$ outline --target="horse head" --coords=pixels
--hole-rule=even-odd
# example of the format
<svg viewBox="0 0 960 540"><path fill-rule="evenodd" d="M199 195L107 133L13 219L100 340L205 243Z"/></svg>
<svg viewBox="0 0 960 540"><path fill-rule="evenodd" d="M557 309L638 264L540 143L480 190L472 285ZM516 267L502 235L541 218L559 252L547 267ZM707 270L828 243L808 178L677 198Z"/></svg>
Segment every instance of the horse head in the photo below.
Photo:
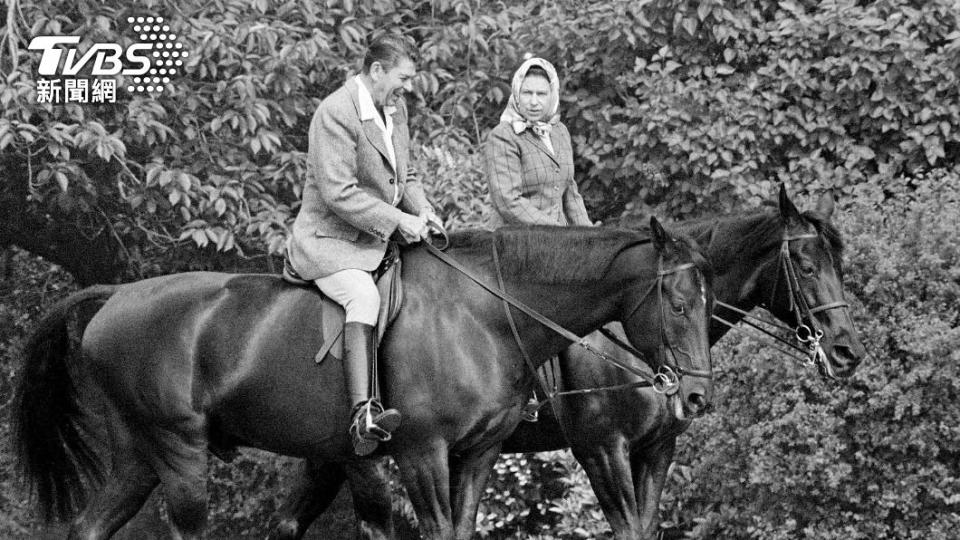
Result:
<svg viewBox="0 0 960 540"><path fill-rule="evenodd" d="M709 321L713 306L712 273L709 265L692 240L667 232L655 218L651 218L650 223L653 245L658 255L658 265L655 279L651 285L648 272L644 283L626 295L625 312L621 319L628 337L633 336L641 338L631 340L646 357L654 359L651 366L657 371L657 389L666 394L678 420L703 414L708 408L713 393L709 333ZM641 325L643 320L660 322L655 325ZM652 349L650 343L660 344Z"/></svg>
<svg viewBox="0 0 960 540"><path fill-rule="evenodd" d="M778 206L782 235L779 240L780 250L771 250L770 260L760 266L748 288L759 298L759 304L778 318L795 326L798 341L807 346L822 376L832 379L850 377L866 353L851 319L842 284L842 243L839 233L830 221L834 208L833 192L826 192L820 198L815 210L801 213L787 195L785 187L781 185Z"/></svg>

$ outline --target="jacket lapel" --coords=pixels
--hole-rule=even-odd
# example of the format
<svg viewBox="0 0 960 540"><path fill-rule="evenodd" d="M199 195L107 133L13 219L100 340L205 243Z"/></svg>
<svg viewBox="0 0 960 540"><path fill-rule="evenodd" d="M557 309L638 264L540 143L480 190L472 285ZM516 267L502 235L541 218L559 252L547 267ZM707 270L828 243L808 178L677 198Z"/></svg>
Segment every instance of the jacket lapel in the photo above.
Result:
<svg viewBox="0 0 960 540"><path fill-rule="evenodd" d="M362 122L365 135L370 143L376 148L383 158L388 164L390 163L389 156L383 139L383 135L381 131L374 120L366 120Z"/></svg>
<svg viewBox="0 0 960 540"><path fill-rule="evenodd" d="M396 166L398 179L401 183L406 180L406 171L407 165L404 158L408 154L399 134L400 109L398 108L391 116L393 120L393 134L392 141L394 148L394 154L396 157Z"/></svg>
<svg viewBox="0 0 960 540"><path fill-rule="evenodd" d="M548 157L558 165L560 164L556 155L549 150L541 139L531 129L525 130L529 133L528 137L532 140L534 145L538 148ZM550 137L555 152L559 150L557 142L557 138L553 135L553 130L551 130Z"/></svg>
<svg viewBox="0 0 960 540"><path fill-rule="evenodd" d="M384 142L382 133L376 123L372 118L361 122L365 136L373 147L381 154L388 166L390 162L388 152ZM347 80L346 84L357 114L359 119L360 115L361 117L358 92L359 88L355 80L352 77Z"/></svg>

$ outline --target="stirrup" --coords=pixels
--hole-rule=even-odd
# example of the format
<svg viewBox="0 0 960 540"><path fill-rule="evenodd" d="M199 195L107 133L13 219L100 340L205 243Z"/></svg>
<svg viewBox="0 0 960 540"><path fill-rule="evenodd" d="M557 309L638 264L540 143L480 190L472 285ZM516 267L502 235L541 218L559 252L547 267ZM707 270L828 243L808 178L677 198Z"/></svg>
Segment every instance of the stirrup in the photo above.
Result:
<svg viewBox="0 0 960 540"><path fill-rule="evenodd" d="M538 418L540 403L532 396L523 407L521 413L521 420L524 421L534 423L538 421Z"/></svg>
<svg viewBox="0 0 960 540"><path fill-rule="evenodd" d="M385 442L391 440L393 431L399 427L402 417L396 409L386 409L375 399L370 399L355 406L352 415L352 420L349 431L355 451L358 455L363 456L373 452L380 442Z"/></svg>

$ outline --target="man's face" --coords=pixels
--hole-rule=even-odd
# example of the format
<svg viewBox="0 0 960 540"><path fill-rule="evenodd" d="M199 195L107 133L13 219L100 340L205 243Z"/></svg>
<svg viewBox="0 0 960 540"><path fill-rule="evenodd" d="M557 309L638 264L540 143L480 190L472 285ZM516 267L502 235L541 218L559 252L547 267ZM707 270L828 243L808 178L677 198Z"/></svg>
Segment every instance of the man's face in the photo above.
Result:
<svg viewBox="0 0 960 540"><path fill-rule="evenodd" d="M542 76L538 75L529 75L524 78L520 88L518 108L521 114L529 121L534 122L543 120L549 111L546 110L550 96L550 85L548 80Z"/></svg>
<svg viewBox="0 0 960 540"><path fill-rule="evenodd" d="M376 105L380 107L395 105L405 92L412 92L412 79L417 71L414 64L409 58L404 58L394 67L389 70L384 70L382 64L375 62L371 65L370 76L373 83L371 93Z"/></svg>

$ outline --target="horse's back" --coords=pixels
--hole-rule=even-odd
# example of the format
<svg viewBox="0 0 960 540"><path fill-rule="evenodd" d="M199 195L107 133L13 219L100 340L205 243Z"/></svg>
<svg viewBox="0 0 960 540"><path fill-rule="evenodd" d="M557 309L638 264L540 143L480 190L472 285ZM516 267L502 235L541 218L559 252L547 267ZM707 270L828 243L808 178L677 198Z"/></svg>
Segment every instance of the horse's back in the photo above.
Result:
<svg viewBox="0 0 960 540"><path fill-rule="evenodd" d="M272 275L193 272L154 278L124 285L103 307L85 332L83 348L102 386L122 409L153 419L203 421L228 438L228 444L250 445L287 453L302 455L318 452L310 444L330 440L333 428L347 430L336 422L318 422L333 410L346 407L340 363L327 361L318 366L312 359L322 345L321 320L323 313L321 295L313 288L293 286ZM299 421L301 415L318 424L301 430L303 437L291 440L285 433L289 421Z"/></svg>
<svg viewBox="0 0 960 540"><path fill-rule="evenodd" d="M84 337L84 349L94 359L102 357L110 348L141 349L146 353L157 352L156 345L172 341L185 341L217 320L209 320L219 312L231 311L232 323L240 323L267 308L279 298L283 283L274 276L253 274L249 275L208 272L190 272L152 278L123 285L104 305L88 325Z"/></svg>

